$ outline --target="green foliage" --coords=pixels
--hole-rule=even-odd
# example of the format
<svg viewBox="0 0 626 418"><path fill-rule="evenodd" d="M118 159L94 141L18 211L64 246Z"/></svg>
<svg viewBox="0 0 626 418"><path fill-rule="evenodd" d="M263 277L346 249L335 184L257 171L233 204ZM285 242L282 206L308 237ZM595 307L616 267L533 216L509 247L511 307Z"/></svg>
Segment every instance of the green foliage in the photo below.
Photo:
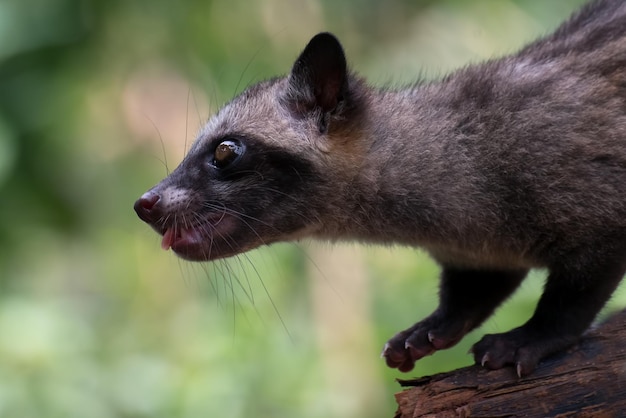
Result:
<svg viewBox="0 0 626 418"><path fill-rule="evenodd" d="M189 264L159 250L159 238L134 216L132 202L176 165L201 123L224 101L253 81L286 72L309 36L320 30L333 30L345 41L351 63L376 82L411 80L418 74L432 76L470 61L511 50L553 26L581 1L542 2L482 1L307 2L223 0L153 1L5 0L0 3L0 292L0 417L277 417L392 416L396 372L387 370L376 355L388 336L430 312L436 306L437 268L424 254L408 249L349 249L366 269L355 281L335 282L336 269L315 257L322 250L286 244L265 248L223 263ZM529 316L542 284L538 275L484 328L492 332L515 326ZM474 333L456 348L420 362L412 375L433 373L471 363L466 349L480 336ZM345 329L323 318L324 310L336 312L336 322L349 321ZM331 290L320 298L318 290Z"/></svg>

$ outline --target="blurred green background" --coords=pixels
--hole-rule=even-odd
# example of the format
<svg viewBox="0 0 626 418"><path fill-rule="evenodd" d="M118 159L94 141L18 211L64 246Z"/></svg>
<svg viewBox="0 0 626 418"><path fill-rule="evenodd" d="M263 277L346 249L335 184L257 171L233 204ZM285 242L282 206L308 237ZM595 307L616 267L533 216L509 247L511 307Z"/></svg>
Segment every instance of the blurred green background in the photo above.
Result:
<svg viewBox="0 0 626 418"><path fill-rule="evenodd" d="M468 63L514 51L528 41L552 29L583 1L504 0L448 1L389 1L187 0L0 0L0 417L392 417L395 410L393 394L401 389L393 379L446 371L472 363L466 350L486 332L504 331L527 320L542 289L543 273L535 273L493 319L454 348L420 361L407 376L386 368L378 355L386 339L436 308L438 268L426 255L412 249L304 243L274 245L223 263L190 264L160 250L158 236L137 219L131 207L135 199L177 165L201 125L225 100L255 81L286 72L311 35L327 29L343 41L351 65L377 85L400 85L421 76L431 78ZM614 296L610 309L625 305L623 291Z"/></svg>

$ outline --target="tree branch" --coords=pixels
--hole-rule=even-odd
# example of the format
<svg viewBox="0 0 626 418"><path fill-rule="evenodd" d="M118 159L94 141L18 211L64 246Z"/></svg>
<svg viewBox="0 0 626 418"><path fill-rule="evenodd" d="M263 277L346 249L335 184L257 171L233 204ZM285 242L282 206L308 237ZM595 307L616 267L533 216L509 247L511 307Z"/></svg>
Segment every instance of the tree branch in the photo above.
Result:
<svg viewBox="0 0 626 418"><path fill-rule="evenodd" d="M412 380L398 380L402 386L411 388L395 395L399 407L395 418L443 417L508 417L626 417L626 310L615 315L598 327L588 332L578 344L567 352L555 355L543 361L531 375L521 379L517 378L512 367L494 371L487 370L477 365L450 372Z"/></svg>

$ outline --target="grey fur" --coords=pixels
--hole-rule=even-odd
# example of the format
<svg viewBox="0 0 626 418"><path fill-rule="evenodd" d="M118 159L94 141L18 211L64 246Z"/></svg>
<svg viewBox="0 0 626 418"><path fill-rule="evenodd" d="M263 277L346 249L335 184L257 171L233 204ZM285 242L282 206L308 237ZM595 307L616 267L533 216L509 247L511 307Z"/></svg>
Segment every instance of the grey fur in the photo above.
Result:
<svg viewBox="0 0 626 418"><path fill-rule="evenodd" d="M585 271L607 259L621 278L626 268L626 1L598 0L586 6L550 36L541 39L513 55L462 69L438 81L395 90L373 88L354 74L340 75L342 68L315 64L324 58L324 43L311 42L289 76L254 85L219 111L203 129L185 160L176 171L144 196L138 213L161 233L195 228L203 241L171 246L182 256L191 259L213 259L236 254L264 244L310 237L326 240L347 240L423 247L446 268L520 270L543 266L553 271ZM235 137L248 144L245 169L255 173L233 180L206 173L207 158L220 140ZM148 201L178 188L190 199L161 207ZM221 230L216 214L230 214L228 228ZM339 46L327 59L340 62L344 55ZM320 88L333 90L320 98ZM268 161L258 156L273 155Z"/></svg>

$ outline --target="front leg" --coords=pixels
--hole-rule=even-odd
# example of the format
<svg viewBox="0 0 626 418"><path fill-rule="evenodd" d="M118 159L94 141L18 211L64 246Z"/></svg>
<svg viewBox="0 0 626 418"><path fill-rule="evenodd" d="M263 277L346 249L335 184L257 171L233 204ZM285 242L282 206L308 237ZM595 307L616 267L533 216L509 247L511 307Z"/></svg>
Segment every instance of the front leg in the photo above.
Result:
<svg viewBox="0 0 626 418"><path fill-rule="evenodd" d="M498 369L508 365L514 365L519 378L532 372L540 360L550 354L567 348L575 343L589 326L621 280L626 270L625 258L621 257L617 260L600 260L578 267L576 261L572 261L569 266L562 266L551 269L543 294L532 318L524 325L506 333L486 335L472 348L476 362L491 369Z"/></svg>
<svg viewBox="0 0 626 418"><path fill-rule="evenodd" d="M456 344L466 334L479 325L515 290L526 275L528 270L510 270L498 271L465 269L444 266L441 277L439 307L427 318L391 338L384 347L382 355L389 367L396 368L405 373L413 369L415 361L438 350L448 348Z"/></svg>

